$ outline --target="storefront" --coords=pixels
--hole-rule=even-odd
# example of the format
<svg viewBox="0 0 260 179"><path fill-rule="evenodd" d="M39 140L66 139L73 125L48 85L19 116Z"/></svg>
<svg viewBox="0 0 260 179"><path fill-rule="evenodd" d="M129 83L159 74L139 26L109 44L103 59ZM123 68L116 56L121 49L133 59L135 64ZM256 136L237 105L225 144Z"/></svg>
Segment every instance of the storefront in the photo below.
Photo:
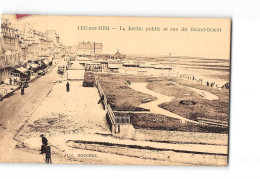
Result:
<svg viewBox="0 0 260 179"><path fill-rule="evenodd" d="M33 71L31 72L36 72L40 69L40 65L38 64L33 63L29 63L29 68L27 69Z"/></svg>
<svg viewBox="0 0 260 179"><path fill-rule="evenodd" d="M45 68L49 66L50 65L50 61L47 59L43 59L41 60L42 62L42 66L41 64L42 68Z"/></svg>
<svg viewBox="0 0 260 179"><path fill-rule="evenodd" d="M10 77L11 80L9 80L14 82L17 81L17 82L22 81L28 80L30 79L29 70L27 70L27 69L23 67L18 67L20 68L15 68L11 70Z"/></svg>
<svg viewBox="0 0 260 179"><path fill-rule="evenodd" d="M5 67L1 68L0 66L0 81L1 85L3 83L9 83L9 80L10 72L12 68L10 67Z"/></svg>

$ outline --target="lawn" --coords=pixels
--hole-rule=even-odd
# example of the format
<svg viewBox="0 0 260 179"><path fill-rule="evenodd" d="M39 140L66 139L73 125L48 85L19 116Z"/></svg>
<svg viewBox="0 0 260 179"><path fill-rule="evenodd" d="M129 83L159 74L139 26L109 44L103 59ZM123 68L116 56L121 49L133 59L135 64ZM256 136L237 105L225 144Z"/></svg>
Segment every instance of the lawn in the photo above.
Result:
<svg viewBox="0 0 260 179"><path fill-rule="evenodd" d="M175 98L170 102L161 104L160 107L161 107L175 113L187 118L196 120L196 117L200 116L206 118L223 120L228 121L229 104L228 101L229 93L225 91L218 91L205 86L188 81L183 80L178 82L178 79L164 77L152 80L151 77L139 76L134 75L102 74L101 79L101 83L104 91L108 99L108 101L114 111L147 111L146 109L137 107L144 102L155 100L155 97L136 91L127 86L126 80L130 80L132 82L148 82L148 88L152 90L169 96L173 96ZM211 133L228 133L228 127L219 127L200 124L196 124L188 122L184 124L180 122L180 120L162 115L150 113L138 113L128 112L130 113L115 112L116 115L131 115L131 124L137 129L165 130L172 131L198 132ZM199 94L181 85L171 83L176 82L201 89L206 90L219 96L219 100L210 101L202 98ZM191 105L186 105L180 104L180 100L186 100L193 101L197 104Z"/></svg>
<svg viewBox="0 0 260 179"><path fill-rule="evenodd" d="M148 110L143 108L137 107L144 102L152 101L156 99L157 98L134 90L129 87L128 86L126 82L128 78L131 82L147 82L147 77L138 76L130 75L104 74L103 73L101 77L100 75L102 87L110 105L111 105L112 109L116 111L146 111Z"/></svg>
<svg viewBox="0 0 260 179"><path fill-rule="evenodd" d="M116 112L115 115L118 116L127 115L131 117L131 124L137 129L142 129L161 130L174 131L193 132L214 133L220 133L227 134L228 132L228 127L220 127L197 124L189 122L183 123L178 119L173 118L162 115L150 113L122 113Z"/></svg>
<svg viewBox="0 0 260 179"><path fill-rule="evenodd" d="M195 82L191 80L180 79L176 78L169 78L162 81L156 81L148 83L148 88L159 93L170 96L175 98L170 102L161 104L160 107L170 111L187 118L191 119L196 120L197 117L201 117L205 118L222 120L227 122L229 118L229 92L225 90L220 91L210 87L204 86ZM220 98L217 100L212 100L212 101L205 99L198 94L191 90L183 86L185 85L196 88L204 90L214 94ZM184 105L179 102L182 100L186 100L195 102L195 104ZM179 83L184 85L177 85L171 81Z"/></svg>

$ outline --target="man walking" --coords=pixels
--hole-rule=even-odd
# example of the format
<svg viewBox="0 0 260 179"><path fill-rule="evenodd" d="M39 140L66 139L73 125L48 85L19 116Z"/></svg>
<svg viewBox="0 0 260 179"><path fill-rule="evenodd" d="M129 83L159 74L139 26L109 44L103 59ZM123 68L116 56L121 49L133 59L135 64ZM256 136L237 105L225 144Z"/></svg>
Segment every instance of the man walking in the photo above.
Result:
<svg viewBox="0 0 260 179"><path fill-rule="evenodd" d="M70 86L69 82L67 82L66 87L67 92L71 91L70 90Z"/></svg>
<svg viewBox="0 0 260 179"><path fill-rule="evenodd" d="M40 136L42 139L41 153L39 154L44 154L45 152L45 159L46 163L52 163L51 158L51 150L49 145L48 147L48 141L46 137L42 134Z"/></svg>
<svg viewBox="0 0 260 179"><path fill-rule="evenodd" d="M12 84L12 78L9 78L9 82L11 86Z"/></svg>
<svg viewBox="0 0 260 179"><path fill-rule="evenodd" d="M24 95L24 85L22 85L21 88L21 95Z"/></svg>
<svg viewBox="0 0 260 179"><path fill-rule="evenodd" d="M40 136L42 139L41 153L42 154L46 152L46 146L48 145L48 141L46 137L45 138L43 134L40 135Z"/></svg>
<svg viewBox="0 0 260 179"><path fill-rule="evenodd" d="M43 146L44 145L48 145L48 141L46 137L42 134L41 133L42 141Z"/></svg>

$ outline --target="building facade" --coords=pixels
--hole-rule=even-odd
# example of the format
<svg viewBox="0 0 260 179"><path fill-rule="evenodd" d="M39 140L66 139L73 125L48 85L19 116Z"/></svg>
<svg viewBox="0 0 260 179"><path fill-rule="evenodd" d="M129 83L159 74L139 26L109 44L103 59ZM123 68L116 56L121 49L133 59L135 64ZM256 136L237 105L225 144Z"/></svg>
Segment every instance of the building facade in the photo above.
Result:
<svg viewBox="0 0 260 179"><path fill-rule="evenodd" d="M58 34L53 30L49 30L45 32L40 32L36 30L29 27L25 27L21 30L12 27L11 23L6 19L2 19L1 24L0 49L1 54L0 59L0 83L7 83L11 75L11 71L12 71L16 68L24 66L25 68L30 67L29 63L33 63L38 64L36 63L46 58L49 59L58 58L62 58L66 54L66 49L63 44L60 43L60 39Z"/></svg>
<svg viewBox="0 0 260 179"><path fill-rule="evenodd" d="M22 57L22 53L20 40L19 38L18 29L13 28L11 25L7 20L3 20L1 24L1 28L0 45L1 50L0 75L0 83L4 82L8 77L10 75L11 67L18 66Z"/></svg>
<svg viewBox="0 0 260 179"><path fill-rule="evenodd" d="M102 49L103 47L102 43L98 43L94 42L93 43L88 41L89 42L83 42L85 41L81 42L80 42L77 47L77 53L84 56L85 55L101 55L102 53Z"/></svg>

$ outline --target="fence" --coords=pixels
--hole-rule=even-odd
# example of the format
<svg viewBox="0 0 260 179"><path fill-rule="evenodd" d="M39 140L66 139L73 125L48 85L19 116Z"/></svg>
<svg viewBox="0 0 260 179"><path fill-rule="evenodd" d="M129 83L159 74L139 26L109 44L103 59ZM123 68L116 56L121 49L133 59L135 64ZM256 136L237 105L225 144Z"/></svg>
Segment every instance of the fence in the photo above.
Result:
<svg viewBox="0 0 260 179"><path fill-rule="evenodd" d="M228 127L228 122L226 121L220 121L212 119L200 118L199 117L197 121L201 124L211 125L216 126L224 127Z"/></svg>
<svg viewBox="0 0 260 179"><path fill-rule="evenodd" d="M107 110L107 114L108 122L110 126L112 133L119 133L120 131L120 125L125 124L130 124L130 116L115 116L115 115L109 103L108 102L107 98L103 90L100 82L98 77L95 77L95 83L98 90L99 94L102 100L103 97L103 101L102 102L104 106L104 109Z"/></svg>

